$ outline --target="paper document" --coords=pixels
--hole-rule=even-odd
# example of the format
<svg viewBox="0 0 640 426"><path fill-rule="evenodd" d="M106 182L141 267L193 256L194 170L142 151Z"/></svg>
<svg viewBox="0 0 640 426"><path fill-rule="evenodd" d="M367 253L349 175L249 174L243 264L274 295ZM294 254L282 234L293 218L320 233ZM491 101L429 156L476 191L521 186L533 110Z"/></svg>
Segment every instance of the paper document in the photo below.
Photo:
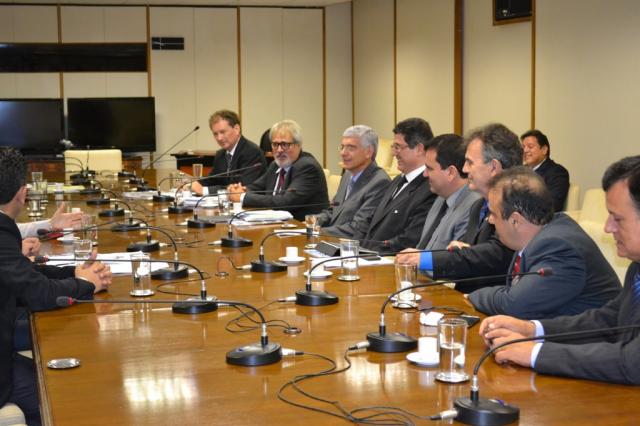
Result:
<svg viewBox="0 0 640 426"><path fill-rule="evenodd" d="M113 274L132 274L131 262L118 261L119 259L124 260L130 260L132 254L139 254L142 252L124 252L120 253L99 253L96 259L110 266ZM48 265L57 266L70 266L74 264L74 262L69 260L68 259L73 258L73 252L65 255L57 255L49 257ZM166 262L151 262L151 270L153 271L168 267L170 265ZM117 259L107 261L103 259ZM67 260L59 260L60 259L67 259Z"/></svg>

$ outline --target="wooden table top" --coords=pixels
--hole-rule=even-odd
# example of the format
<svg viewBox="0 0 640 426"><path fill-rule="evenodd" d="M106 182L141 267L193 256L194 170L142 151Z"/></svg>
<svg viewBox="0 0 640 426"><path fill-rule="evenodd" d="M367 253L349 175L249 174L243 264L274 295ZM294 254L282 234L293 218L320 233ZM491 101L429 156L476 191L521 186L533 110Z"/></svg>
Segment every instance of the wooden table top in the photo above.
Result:
<svg viewBox="0 0 640 426"><path fill-rule="evenodd" d="M345 420L287 405L276 397L280 387L295 376L325 370L329 363L310 355L283 358L280 363L259 367L239 367L225 363L225 354L234 348L259 341L259 330L242 333L225 332L225 324L239 313L225 306L214 312L195 316L174 314L168 304L122 304L78 305L33 315L34 354L39 376L44 420L48 424L62 425L223 424L341 424ZM501 399L521 408L519 425L582 424L633 424L640 415L637 388L539 375L526 368L499 365L488 358L479 373L481 396ZM325 307L304 307L289 303L273 303L263 311L268 320L281 319L303 330L299 335L286 335L277 327L268 328L270 341L304 352L322 354L345 366L343 355L348 346L367 339L367 333L377 331L381 304L395 288L393 266L360 267L361 281L350 283L338 281L335 275L313 286L339 295L339 304ZM340 401L348 409L377 405L401 407L426 417L449 408L457 397L469 395L469 382L456 385L435 382L436 368L423 368L406 361L406 353L380 354L362 350L351 352L352 367L344 373L308 380L301 387L318 396ZM222 278L214 276L220 257L228 256L240 265L256 258L260 239L275 226L238 229L237 233L254 241L253 247L229 249L207 244L227 234L226 224L202 231L179 226L189 215L169 215L151 202L135 202L136 210L146 213L145 221L165 227L193 244L179 247L180 260L192 263L213 277L207 281L209 294L222 299L243 301L259 307L303 288L306 265L290 267L285 273L263 274L233 270L225 260L218 265L230 275ZM386 311L387 331L405 332L415 337L435 334L435 329L418 325L418 314L388 307ZM425 301L478 315L457 292L440 285L419 291ZM99 231L100 252L124 252L127 243L143 239L144 232L118 233ZM305 241L304 237L271 238L265 246L268 260L284 255L286 246L297 245L302 251ZM465 368L469 374L485 349L475 326L469 330ZM109 291L96 297L103 299L130 299L131 276L117 276ZM71 370L52 370L45 367L48 359L78 357L83 365ZM199 284L199 280L174 285L155 280L166 291L198 294ZM62 253L69 249L56 241L44 244L43 252ZM296 401L325 409L329 406L304 399L290 390L285 395ZM168 247L152 254L153 258L172 259L173 251ZM157 292L153 298L174 300L181 297ZM74 202L88 212L100 210ZM154 238L167 242L165 237L157 233ZM50 201L50 213L56 205Z"/></svg>

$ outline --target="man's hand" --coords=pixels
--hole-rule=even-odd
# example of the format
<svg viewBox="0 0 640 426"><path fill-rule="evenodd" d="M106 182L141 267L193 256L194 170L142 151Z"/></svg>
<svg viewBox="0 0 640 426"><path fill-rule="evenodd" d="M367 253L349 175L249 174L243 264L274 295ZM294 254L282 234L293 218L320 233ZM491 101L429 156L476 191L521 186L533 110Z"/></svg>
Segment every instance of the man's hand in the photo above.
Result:
<svg viewBox="0 0 640 426"><path fill-rule="evenodd" d="M536 343L532 341L522 342L508 345L498 350L494 353L495 361L501 364L509 362L517 364L526 367L531 367L531 354ZM517 339L526 337L513 332L506 336L494 339L492 347Z"/></svg>
<svg viewBox="0 0 640 426"><path fill-rule="evenodd" d="M414 253L418 249L413 248L409 248L401 251L400 253L396 255L396 263L406 263L415 265L419 267L420 261L420 253Z"/></svg>
<svg viewBox="0 0 640 426"><path fill-rule="evenodd" d="M515 333L523 337L531 337L535 335L535 325L532 321L520 320L513 317L502 315L498 315L489 317L483 320L479 328L479 334L484 339L486 346L491 346L495 343L495 339L499 339L507 337Z"/></svg>
<svg viewBox="0 0 640 426"><path fill-rule="evenodd" d="M191 183L191 191L200 196L203 195L203 186L197 181Z"/></svg>
<svg viewBox="0 0 640 426"><path fill-rule="evenodd" d="M53 229L78 228L82 226L82 222L83 212L65 213L65 204L66 203L62 202L59 207L53 215L50 220L51 225Z"/></svg>
<svg viewBox="0 0 640 426"><path fill-rule="evenodd" d="M27 257L35 256L38 255L39 251L41 245L39 239L34 237L29 237L22 240L22 254Z"/></svg>
<svg viewBox="0 0 640 426"><path fill-rule="evenodd" d="M94 284L95 288L94 293L104 290L106 290L111 283L112 275L110 267L100 262L95 262L97 255L97 250L94 251L89 259L81 265L76 266L75 275L77 278L81 278Z"/></svg>
<svg viewBox="0 0 640 426"><path fill-rule="evenodd" d="M469 246L471 245L460 241L451 241L447 247L447 250L460 249L471 247Z"/></svg>
<svg viewBox="0 0 640 426"><path fill-rule="evenodd" d="M241 195L246 192L246 187L239 183L237 184L230 184L227 188L227 190L229 194L229 200L232 202L240 202L241 200Z"/></svg>

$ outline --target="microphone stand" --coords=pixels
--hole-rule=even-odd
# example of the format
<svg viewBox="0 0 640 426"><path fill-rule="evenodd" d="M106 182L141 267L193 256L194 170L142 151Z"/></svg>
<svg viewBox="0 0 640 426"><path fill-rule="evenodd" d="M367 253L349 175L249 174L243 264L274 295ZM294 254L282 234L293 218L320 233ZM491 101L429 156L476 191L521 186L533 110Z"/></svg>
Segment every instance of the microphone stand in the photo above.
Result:
<svg viewBox="0 0 640 426"><path fill-rule="evenodd" d="M114 201L114 208L100 211L98 214L99 217L108 217L125 216L125 210L119 208L118 203L125 204L130 212L131 210L130 205L122 200L121 201L113 191L108 191L113 193L116 197L113 201Z"/></svg>
<svg viewBox="0 0 640 426"><path fill-rule="evenodd" d="M158 240L153 240L151 236L151 229L156 230L163 233L168 236L165 230L159 230L161 229L156 227L150 226L147 222L142 219L138 218L139 221L145 225L146 231L146 241L139 241L128 245L126 251L129 252L134 252L141 251L147 253L158 251L160 247Z"/></svg>
<svg viewBox="0 0 640 426"><path fill-rule="evenodd" d="M444 284L451 281L445 280L438 280L427 283L423 283L403 288L392 293L387 298L382 305L380 316L379 331L366 334L369 345L367 351L386 353L405 352L417 348L417 340L403 333L394 333L388 334L386 330L384 310L393 297L405 291L421 288ZM470 278L458 280L455 282L465 282L483 279L505 278L515 276L535 275L546 276L552 275L552 268L542 268L536 271L526 272L515 274L503 274L488 276ZM438 250L426 250L411 252L403 252L406 253L417 253L428 252L451 251L447 249L440 249Z"/></svg>
<svg viewBox="0 0 640 426"><path fill-rule="evenodd" d="M536 340L548 340L581 337L623 331L640 328L640 324L629 325L572 332L557 333L516 339L508 341L487 350L480 358L474 367L471 388L469 397L460 397L454 401L455 420L466 424L482 426L496 426L509 424L518 420L520 411L518 407L510 405L498 399L479 398L478 372L481 365L487 357L499 349L511 344Z"/></svg>
<svg viewBox="0 0 640 426"><path fill-rule="evenodd" d="M117 195L115 192L105 189L103 185L100 183L101 188L100 191L101 196L99 198L91 199L86 201L86 204L89 205L95 206L100 205L110 204L110 200L111 201L109 197L104 197L105 193L105 192L109 192L115 196L117 199Z"/></svg>

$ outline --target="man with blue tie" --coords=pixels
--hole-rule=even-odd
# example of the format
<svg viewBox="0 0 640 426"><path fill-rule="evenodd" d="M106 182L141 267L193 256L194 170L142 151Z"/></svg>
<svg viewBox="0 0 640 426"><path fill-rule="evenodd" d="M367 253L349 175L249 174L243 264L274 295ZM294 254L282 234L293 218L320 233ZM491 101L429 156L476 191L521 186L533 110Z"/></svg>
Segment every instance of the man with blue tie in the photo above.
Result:
<svg viewBox="0 0 640 426"><path fill-rule="evenodd" d="M640 324L640 156L625 158L611 165L604 174L602 185L606 193L606 203L609 214L605 227L606 232L613 234L619 255L633 261L627 272L622 293L603 307L589 310L581 314L537 321L526 321L503 315L486 318L478 329L487 344L495 346L514 339L558 333ZM558 340L541 342L537 341L516 343L504 347L494 354L497 362L509 362L531 367L539 373L625 384L640 385L640 370L637 363L640 358L640 330L635 329L629 331L604 334L581 339L573 339L563 342Z"/></svg>
<svg viewBox="0 0 640 426"><path fill-rule="evenodd" d="M375 160L378 147L378 134L371 128L364 125L357 125L347 128L343 133L340 148L340 154L345 172L342 177L332 205L318 216L318 222L322 227L323 233L350 238L358 232L365 232L366 228L390 181L389 177L383 169L378 166Z"/></svg>

